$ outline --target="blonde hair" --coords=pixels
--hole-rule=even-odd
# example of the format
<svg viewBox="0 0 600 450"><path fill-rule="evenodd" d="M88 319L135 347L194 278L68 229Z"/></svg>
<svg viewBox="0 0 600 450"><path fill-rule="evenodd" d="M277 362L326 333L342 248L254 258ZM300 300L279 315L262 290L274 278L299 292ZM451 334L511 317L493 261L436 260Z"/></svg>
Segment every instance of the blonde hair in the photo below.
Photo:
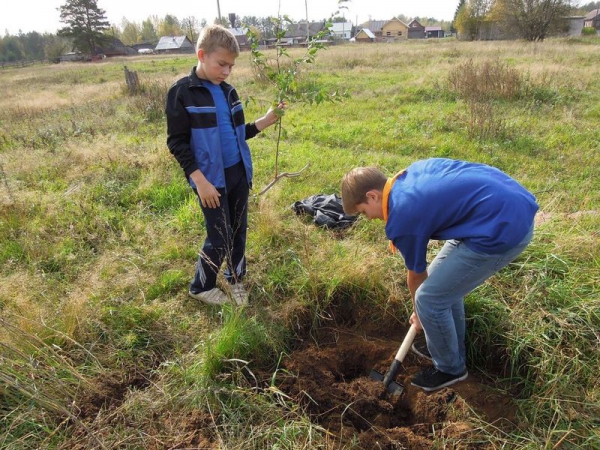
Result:
<svg viewBox="0 0 600 450"><path fill-rule="evenodd" d="M371 190L375 190L382 191L388 179L381 170L375 167L359 167L353 169L344 176L341 185L341 192L343 208L346 214L353 215L357 213L356 205L367 202L366 193Z"/></svg>
<svg viewBox="0 0 600 450"><path fill-rule="evenodd" d="M200 34L196 46L196 54L201 49L207 54L215 52L219 47L224 49L235 55L237 57L240 51L238 42L233 34L225 28L219 25L211 25L204 28Z"/></svg>

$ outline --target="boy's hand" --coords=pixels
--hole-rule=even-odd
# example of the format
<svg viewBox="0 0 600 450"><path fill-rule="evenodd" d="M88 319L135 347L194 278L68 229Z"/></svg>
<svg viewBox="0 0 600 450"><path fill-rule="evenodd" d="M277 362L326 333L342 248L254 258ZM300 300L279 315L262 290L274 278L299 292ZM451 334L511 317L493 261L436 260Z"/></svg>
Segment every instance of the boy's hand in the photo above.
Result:
<svg viewBox="0 0 600 450"><path fill-rule="evenodd" d="M273 104L273 106L268 110L267 115L271 113L275 115L276 117L273 122L273 123L280 119L285 114L285 110L287 107L287 103L284 101L282 101L277 104Z"/></svg>
<svg viewBox="0 0 600 450"><path fill-rule="evenodd" d="M419 319L416 313L414 312L413 312L409 320L410 325L414 325L417 331L421 331L422 329L422 327Z"/></svg>
<svg viewBox="0 0 600 450"><path fill-rule="evenodd" d="M214 209L220 206L220 199L219 201L220 194L214 186L205 177L200 170L196 170L190 174L190 177L194 183L200 199L202 206L208 208Z"/></svg>
<svg viewBox="0 0 600 450"><path fill-rule="evenodd" d="M284 101L282 101L277 104L275 104L267 111L266 115L257 120L255 124L260 132L261 131L270 126L276 123L285 113L285 109L287 108L287 103Z"/></svg>
<svg viewBox="0 0 600 450"><path fill-rule="evenodd" d="M200 200L203 207L214 209L220 206L220 202L219 198L221 195L213 185L210 182L206 181L200 184L197 184L197 189Z"/></svg>
<svg viewBox="0 0 600 450"><path fill-rule="evenodd" d="M200 198L200 203L206 208L216 208L220 206L222 202L218 199L221 195L213 185L207 181L206 183L202 183L202 185L198 186L198 195Z"/></svg>

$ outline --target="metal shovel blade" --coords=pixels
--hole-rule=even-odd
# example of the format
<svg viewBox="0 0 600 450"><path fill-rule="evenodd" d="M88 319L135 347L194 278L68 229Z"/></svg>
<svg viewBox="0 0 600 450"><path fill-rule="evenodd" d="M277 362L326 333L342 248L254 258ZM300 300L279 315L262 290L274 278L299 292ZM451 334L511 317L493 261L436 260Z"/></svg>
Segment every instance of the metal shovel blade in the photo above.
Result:
<svg viewBox="0 0 600 450"><path fill-rule="evenodd" d="M403 386L394 381L390 381L388 385L386 386L386 390L390 393L395 396L400 396L404 390ZM376 381L384 381L385 377L384 375L373 369L370 373L370 378Z"/></svg>
<svg viewBox="0 0 600 450"><path fill-rule="evenodd" d="M401 395L404 389L403 386L393 381L397 374L401 368L401 364L405 357L417 333L416 327L413 323L409 329L388 370L385 376L373 369L370 374L370 378L377 381L382 381L388 392L392 393L395 397Z"/></svg>

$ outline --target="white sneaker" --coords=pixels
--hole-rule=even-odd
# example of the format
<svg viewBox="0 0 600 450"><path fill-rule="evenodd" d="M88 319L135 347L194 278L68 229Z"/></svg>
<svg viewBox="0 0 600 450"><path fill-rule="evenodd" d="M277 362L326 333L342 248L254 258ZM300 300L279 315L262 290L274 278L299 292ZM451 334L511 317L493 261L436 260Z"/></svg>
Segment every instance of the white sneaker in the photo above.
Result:
<svg viewBox="0 0 600 450"><path fill-rule="evenodd" d="M204 303L214 305L221 305L229 302L229 300L225 293L218 288L214 288L210 290L197 293L194 293L190 291L188 292L189 296Z"/></svg>
<svg viewBox="0 0 600 450"><path fill-rule="evenodd" d="M232 296L238 306L243 306L247 305L249 300L248 298L248 294L242 282L230 285Z"/></svg>

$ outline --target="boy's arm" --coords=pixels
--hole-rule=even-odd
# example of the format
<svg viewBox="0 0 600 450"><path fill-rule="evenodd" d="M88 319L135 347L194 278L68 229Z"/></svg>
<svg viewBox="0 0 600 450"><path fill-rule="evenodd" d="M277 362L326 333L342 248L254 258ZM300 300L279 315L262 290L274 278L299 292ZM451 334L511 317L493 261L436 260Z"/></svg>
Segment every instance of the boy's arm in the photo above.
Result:
<svg viewBox="0 0 600 450"><path fill-rule="evenodd" d="M184 171L186 178L190 177L196 186L202 207L215 208L220 205L220 195L216 189L205 177L198 167L190 144L191 128L191 124L189 116L178 95L179 86L175 85L168 92L165 111L167 120L167 146Z"/></svg>
<svg viewBox="0 0 600 450"><path fill-rule="evenodd" d="M410 292L413 305L413 312L410 318L409 323L414 324L418 331L422 329L420 321L416 312L415 298L416 292L422 283L426 280L428 275L426 269L423 273L418 273L412 270L407 270L407 281L408 287Z"/></svg>
<svg viewBox="0 0 600 450"><path fill-rule="evenodd" d="M175 85L168 90L165 110L167 125L167 146L184 171L186 178L198 169L193 152L190 145L191 127L190 118L178 94L180 86Z"/></svg>

